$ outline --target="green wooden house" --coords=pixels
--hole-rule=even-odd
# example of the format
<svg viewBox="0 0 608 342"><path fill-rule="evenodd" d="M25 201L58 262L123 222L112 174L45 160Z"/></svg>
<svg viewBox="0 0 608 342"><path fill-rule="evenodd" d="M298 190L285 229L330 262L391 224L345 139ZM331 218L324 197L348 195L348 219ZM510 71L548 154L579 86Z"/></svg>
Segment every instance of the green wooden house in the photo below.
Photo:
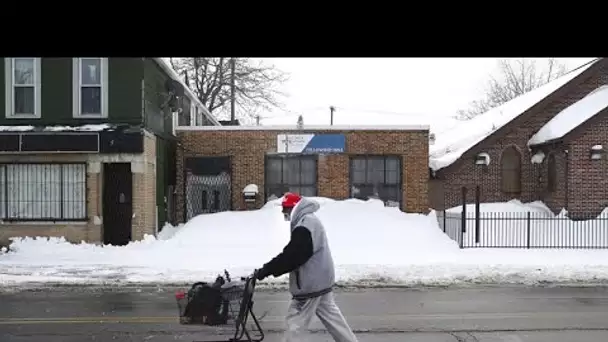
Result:
<svg viewBox="0 0 608 342"><path fill-rule="evenodd" d="M176 125L220 125L162 58L0 58L3 85L0 94L0 108L4 108L4 115L0 115L0 244L8 244L10 237L29 236L62 236L71 241L84 241L120 245L143 238L145 234L156 234L166 222L173 222L173 197L175 181Z"/></svg>

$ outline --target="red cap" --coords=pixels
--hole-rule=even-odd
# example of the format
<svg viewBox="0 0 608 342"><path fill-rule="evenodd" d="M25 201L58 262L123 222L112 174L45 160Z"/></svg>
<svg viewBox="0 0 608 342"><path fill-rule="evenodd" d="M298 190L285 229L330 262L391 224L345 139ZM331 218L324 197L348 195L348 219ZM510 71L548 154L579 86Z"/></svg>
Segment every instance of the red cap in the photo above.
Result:
<svg viewBox="0 0 608 342"><path fill-rule="evenodd" d="M286 208L292 208L300 201L301 197L298 194L289 192L284 195L282 203L282 206Z"/></svg>

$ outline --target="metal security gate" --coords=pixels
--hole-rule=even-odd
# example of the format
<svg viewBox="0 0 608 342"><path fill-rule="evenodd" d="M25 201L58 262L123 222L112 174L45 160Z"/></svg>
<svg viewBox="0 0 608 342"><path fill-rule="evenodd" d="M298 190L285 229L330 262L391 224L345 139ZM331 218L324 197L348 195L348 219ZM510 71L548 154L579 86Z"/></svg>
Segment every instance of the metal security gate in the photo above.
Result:
<svg viewBox="0 0 608 342"><path fill-rule="evenodd" d="M227 211L232 209L231 178L230 157L200 157L186 159L185 186L185 207L186 221L198 215L218 212Z"/></svg>

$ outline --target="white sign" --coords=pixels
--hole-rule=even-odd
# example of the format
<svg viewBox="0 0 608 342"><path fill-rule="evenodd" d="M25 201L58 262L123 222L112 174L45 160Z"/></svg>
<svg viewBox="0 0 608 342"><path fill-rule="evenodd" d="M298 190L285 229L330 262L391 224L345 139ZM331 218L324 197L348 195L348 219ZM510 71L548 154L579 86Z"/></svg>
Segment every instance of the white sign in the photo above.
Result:
<svg viewBox="0 0 608 342"><path fill-rule="evenodd" d="M277 153L299 153L303 152L306 146L307 146L314 136L314 134L277 134Z"/></svg>

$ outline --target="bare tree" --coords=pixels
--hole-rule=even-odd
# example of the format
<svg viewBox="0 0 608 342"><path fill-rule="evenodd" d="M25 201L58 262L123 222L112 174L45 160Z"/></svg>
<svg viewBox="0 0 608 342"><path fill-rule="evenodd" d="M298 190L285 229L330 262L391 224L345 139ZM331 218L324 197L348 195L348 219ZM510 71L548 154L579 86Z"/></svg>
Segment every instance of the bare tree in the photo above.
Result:
<svg viewBox="0 0 608 342"><path fill-rule="evenodd" d="M261 61L257 63L250 58L235 58L235 116L240 119L250 120L263 111L283 107L278 97L286 95L278 87L288 79L287 74L273 66L264 65ZM174 70L183 77L184 81L188 84L208 110L218 118L230 118L231 90L231 75L230 58L187 57L177 59L171 58L170 62Z"/></svg>
<svg viewBox="0 0 608 342"><path fill-rule="evenodd" d="M511 100L516 97L539 87L563 75L567 72L566 66L553 58L546 59L539 65L534 59L523 58L519 59L503 59L498 61L498 75L490 75L485 91L485 95L482 99L471 102L470 107L464 110L458 110L456 118L464 120L468 120L491 109Z"/></svg>

